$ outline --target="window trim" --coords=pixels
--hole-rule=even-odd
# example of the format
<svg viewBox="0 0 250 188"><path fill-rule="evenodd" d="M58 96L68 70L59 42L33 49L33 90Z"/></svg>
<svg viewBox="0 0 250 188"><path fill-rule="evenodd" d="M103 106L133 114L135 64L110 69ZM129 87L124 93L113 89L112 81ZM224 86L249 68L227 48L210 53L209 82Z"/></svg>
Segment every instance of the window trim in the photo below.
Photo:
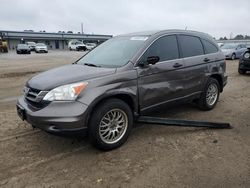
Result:
<svg viewBox="0 0 250 188"><path fill-rule="evenodd" d="M202 42L202 39L208 41L208 42L210 41L202 37L194 35L183 33L185 34L181 33L170 33L168 34L164 34L160 36L159 36L152 41L143 51L138 57L139 58L136 58L134 65L134 67L139 67L138 63L141 58L145 53L150 46L157 40L162 37L167 36L175 35L177 40L177 44L179 52L179 58L177 59L162 61L160 61L156 64L160 63L164 63L183 59L183 60L195 57L203 56L208 55L205 52L204 46ZM194 56L187 57L183 57L183 56L180 44L179 37L180 35L184 35L193 37L197 37L200 41L202 45L203 49L203 54ZM218 51L213 53L208 53L210 54L214 54L219 52L220 50L217 46L216 47Z"/></svg>
<svg viewBox="0 0 250 188"><path fill-rule="evenodd" d="M209 41L203 38L200 38L203 46L204 48L205 56L207 54L211 54L219 52L219 48L215 45ZM209 43L214 46L217 50L216 52L210 53L206 53L206 49L204 44L203 41L203 40Z"/></svg>

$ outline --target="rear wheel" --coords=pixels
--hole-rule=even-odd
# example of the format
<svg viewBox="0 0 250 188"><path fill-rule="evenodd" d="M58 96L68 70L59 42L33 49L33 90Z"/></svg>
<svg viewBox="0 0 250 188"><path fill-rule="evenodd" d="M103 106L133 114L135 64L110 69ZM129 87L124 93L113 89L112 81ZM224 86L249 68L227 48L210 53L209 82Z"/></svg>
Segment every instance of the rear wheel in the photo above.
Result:
<svg viewBox="0 0 250 188"><path fill-rule="evenodd" d="M126 142L133 125L133 117L132 112L130 108L126 103L121 100L117 99L110 99L95 107L95 108L90 120L89 127L89 137L92 144L96 147L102 150L111 150L117 148Z"/></svg>
<svg viewBox="0 0 250 188"><path fill-rule="evenodd" d="M231 57L232 60L235 60L236 58L236 54L233 53Z"/></svg>
<svg viewBox="0 0 250 188"><path fill-rule="evenodd" d="M218 82L217 80L213 78L209 78L209 79L205 87L203 92L202 93L198 102L199 108L203 110L209 110L213 109L216 105L219 98L220 91L220 87Z"/></svg>
<svg viewBox="0 0 250 188"><path fill-rule="evenodd" d="M245 74L246 72L246 70L238 69L239 74Z"/></svg>

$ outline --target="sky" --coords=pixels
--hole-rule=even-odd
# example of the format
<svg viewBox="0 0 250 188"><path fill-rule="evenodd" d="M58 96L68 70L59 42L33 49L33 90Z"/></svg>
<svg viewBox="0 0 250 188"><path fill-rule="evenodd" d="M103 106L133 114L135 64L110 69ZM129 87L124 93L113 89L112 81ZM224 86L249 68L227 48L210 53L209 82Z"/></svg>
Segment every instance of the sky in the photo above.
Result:
<svg viewBox="0 0 250 188"><path fill-rule="evenodd" d="M185 29L205 32L217 38L226 36L228 38L237 34L250 35L250 0L159 0L0 0L0 30L9 30L22 31L26 29L30 29L36 31L44 30L48 32L68 31L81 32L81 22L83 26L84 33L95 34L107 34L116 35L140 31L171 29Z"/></svg>

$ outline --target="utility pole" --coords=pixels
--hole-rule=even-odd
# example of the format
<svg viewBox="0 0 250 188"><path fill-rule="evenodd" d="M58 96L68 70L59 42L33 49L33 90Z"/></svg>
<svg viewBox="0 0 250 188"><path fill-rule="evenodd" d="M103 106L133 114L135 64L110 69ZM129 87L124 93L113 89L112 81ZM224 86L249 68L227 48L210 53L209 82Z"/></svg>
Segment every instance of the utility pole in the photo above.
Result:
<svg viewBox="0 0 250 188"><path fill-rule="evenodd" d="M81 32L83 35L83 23L81 23Z"/></svg>
<svg viewBox="0 0 250 188"><path fill-rule="evenodd" d="M233 39L233 33L231 31L230 36L230 40Z"/></svg>

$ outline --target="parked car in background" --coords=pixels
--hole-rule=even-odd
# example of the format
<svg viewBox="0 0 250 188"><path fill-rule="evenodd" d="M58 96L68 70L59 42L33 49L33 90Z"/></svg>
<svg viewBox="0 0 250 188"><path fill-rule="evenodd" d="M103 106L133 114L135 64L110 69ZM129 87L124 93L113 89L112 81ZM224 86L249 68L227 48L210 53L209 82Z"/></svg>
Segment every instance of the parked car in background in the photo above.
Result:
<svg viewBox="0 0 250 188"><path fill-rule="evenodd" d="M238 70L239 74L244 74L248 71L250 71L250 48L248 48L241 56L239 61L239 65Z"/></svg>
<svg viewBox="0 0 250 188"><path fill-rule="evenodd" d="M211 110L216 106L219 96L227 82L225 57L212 37L204 33L184 30L164 30L166 31L144 32L118 36L110 39L95 48L71 65L62 66L39 74L27 81L24 90L24 95L19 98L17 104L17 112L20 117L28 122L33 126L54 134L70 133L87 134L94 146L104 150L110 150L118 147L125 143L133 126L134 119L137 117L160 107L167 106L175 103L193 101L203 110Z"/></svg>
<svg viewBox="0 0 250 188"><path fill-rule="evenodd" d="M247 49L245 44L229 43L224 43L223 47L222 45L221 48L221 49L224 54L226 59L231 59L233 60L239 58L246 50Z"/></svg>
<svg viewBox="0 0 250 188"><path fill-rule="evenodd" d="M224 44L225 43L219 42L217 43L219 47L222 47Z"/></svg>
<svg viewBox="0 0 250 188"><path fill-rule="evenodd" d="M26 43L29 47L31 51L35 51L36 43L34 42L26 42Z"/></svg>
<svg viewBox="0 0 250 188"><path fill-rule="evenodd" d="M47 53L48 53L48 49L46 45L43 43L37 43L35 48L35 52L38 53L42 53L40 52Z"/></svg>
<svg viewBox="0 0 250 188"><path fill-rule="evenodd" d="M80 41L70 41L68 45L69 50L73 50L82 51L80 50L86 51L87 49L86 45L82 42Z"/></svg>
<svg viewBox="0 0 250 188"><path fill-rule="evenodd" d="M90 50L91 50L97 46L95 43L85 43L87 49Z"/></svg>
<svg viewBox="0 0 250 188"><path fill-rule="evenodd" d="M26 44L18 44L16 49L16 53L19 54L30 54L31 52L31 51L28 45Z"/></svg>

